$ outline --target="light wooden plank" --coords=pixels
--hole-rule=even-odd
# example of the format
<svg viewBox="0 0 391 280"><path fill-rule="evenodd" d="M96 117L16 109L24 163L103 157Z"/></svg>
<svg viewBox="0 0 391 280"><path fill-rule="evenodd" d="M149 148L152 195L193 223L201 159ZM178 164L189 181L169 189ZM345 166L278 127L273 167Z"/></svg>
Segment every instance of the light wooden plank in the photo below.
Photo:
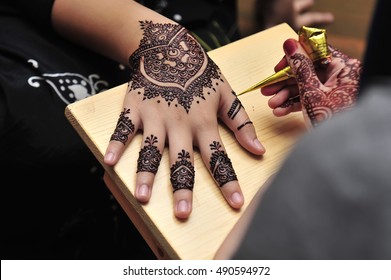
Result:
<svg viewBox="0 0 391 280"><path fill-rule="evenodd" d="M245 196L245 204L240 211L234 211L226 202L204 164L199 153L195 151L194 160L196 174L194 192L193 211L190 218L184 222L175 218L173 214L172 188L170 184L170 170L168 152L166 148L156 177L150 202L145 205L138 203L134 196L134 189L138 156L142 139L141 133L137 134L126 150L118 164L113 168L106 166L102 161L110 137L115 127L119 115L126 90L126 84L124 84L67 106L65 114L83 140L103 166L109 175L105 179L110 189L140 231L159 259L213 259L217 251L256 193L270 176L276 172L294 143L305 129L301 113L294 114L281 118L275 118L267 104L268 99L260 94L257 90L238 96L254 124L258 135L267 150L264 156L258 157L250 154L239 145L230 131L223 126L219 127L223 142L230 157ZM282 45L284 40L291 37L297 39L297 34L286 24L282 24L209 52L210 57L216 62L235 91L239 92L273 73L274 66L283 56Z"/></svg>

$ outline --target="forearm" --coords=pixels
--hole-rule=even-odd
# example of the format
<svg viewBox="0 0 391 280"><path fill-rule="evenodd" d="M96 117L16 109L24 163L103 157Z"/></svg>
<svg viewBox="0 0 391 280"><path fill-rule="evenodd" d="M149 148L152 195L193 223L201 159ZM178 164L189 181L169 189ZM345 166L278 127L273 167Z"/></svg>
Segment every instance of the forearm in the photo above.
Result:
<svg viewBox="0 0 391 280"><path fill-rule="evenodd" d="M82 1L74 0L56 0L53 6L52 13L52 21L54 29L62 35L88 48L123 64L127 64L129 57L138 47L143 34L140 25L139 21L150 20L154 22L165 23L176 23L169 19L141 5L134 1L124 0L86 0Z"/></svg>

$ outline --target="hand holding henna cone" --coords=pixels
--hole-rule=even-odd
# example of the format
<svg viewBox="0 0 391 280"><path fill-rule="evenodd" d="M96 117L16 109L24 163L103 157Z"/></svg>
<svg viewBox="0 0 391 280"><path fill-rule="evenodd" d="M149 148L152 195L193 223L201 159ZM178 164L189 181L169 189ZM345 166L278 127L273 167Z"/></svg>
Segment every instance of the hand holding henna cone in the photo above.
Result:
<svg viewBox="0 0 391 280"><path fill-rule="evenodd" d="M299 42L303 47L314 63L322 65L326 65L330 63L331 56L328 48L327 41L326 30L322 29L314 28L303 26L298 33ZM256 89L260 88L285 80L289 78L294 77L294 75L290 66L288 66L275 73L238 94L239 95L243 94Z"/></svg>

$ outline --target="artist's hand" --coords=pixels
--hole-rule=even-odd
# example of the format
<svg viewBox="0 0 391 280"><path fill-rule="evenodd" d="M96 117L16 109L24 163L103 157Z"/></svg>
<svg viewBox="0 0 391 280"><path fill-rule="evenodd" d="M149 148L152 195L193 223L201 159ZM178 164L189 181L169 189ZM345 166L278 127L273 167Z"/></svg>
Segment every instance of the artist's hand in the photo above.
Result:
<svg viewBox="0 0 391 280"><path fill-rule="evenodd" d="M132 71L131 78L118 122L106 152L104 162L112 166L117 163L127 144L132 140L138 129L143 130L143 141L138 160L135 197L141 202L146 203L151 197L154 178L159 166L165 144L169 146L170 173L174 199L174 215L179 218L188 218L192 209L192 192L196 176L194 166L193 146L198 147L204 162L227 201L234 208L240 208L245 201L233 167L218 131L218 117L231 129L239 143L253 154L262 155L265 151L258 139L253 125L241 103L220 70L186 29L176 24L167 23L159 24L147 21L141 23L144 34L139 47L132 55L129 60Z"/></svg>
<svg viewBox="0 0 391 280"><path fill-rule="evenodd" d="M274 116L284 116L292 112L303 111L305 118L311 126L315 126L336 114L353 107L357 97L362 66L359 60L351 58L330 46L329 47L331 54L331 62L327 65L315 65L296 39L289 39L284 42L285 57L278 64L275 68L275 71L279 71L289 64L296 78L292 78L265 87L261 89L261 93L266 96L272 96L269 100L269 105L273 110Z"/></svg>

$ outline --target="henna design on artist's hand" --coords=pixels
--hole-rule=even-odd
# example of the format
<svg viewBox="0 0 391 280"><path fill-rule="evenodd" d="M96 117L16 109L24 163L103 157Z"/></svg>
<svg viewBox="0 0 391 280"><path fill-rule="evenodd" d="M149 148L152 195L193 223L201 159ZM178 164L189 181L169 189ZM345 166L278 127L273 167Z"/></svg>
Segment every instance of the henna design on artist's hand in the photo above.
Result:
<svg viewBox="0 0 391 280"><path fill-rule="evenodd" d="M358 90L361 67L361 63L355 59L351 59L337 51L333 51L333 60L338 57L344 61L345 67L338 73L337 80L337 86L326 91L320 89L321 85L316 76L314 66L310 59L301 54L296 54L292 56L294 63L299 71L297 71L297 80L300 92L300 99L303 107L306 111L313 126L317 126L321 122L330 118L337 113L341 112L352 107L356 101ZM305 70L299 69L304 67Z"/></svg>
<svg viewBox="0 0 391 280"><path fill-rule="evenodd" d="M128 139L129 134L130 134L134 133L135 127L131 120L131 119L125 115L130 113L130 109L128 109L124 108L124 109L120 114L115 130L110 139L111 140L119 141L125 145Z"/></svg>
<svg viewBox="0 0 391 280"><path fill-rule="evenodd" d="M300 96L298 95L290 98L281 105L278 107L285 108L286 108L295 104L295 103L299 103L300 101Z"/></svg>
<svg viewBox="0 0 391 280"><path fill-rule="evenodd" d="M176 24L162 23L154 23L150 21L139 22L144 33L138 49L130 56L129 61L132 71L129 91L137 89L143 89L143 100L148 99L161 98L165 100L169 106L176 101L175 106L181 105L188 113L194 100L205 100L203 92L204 86L216 92L212 80L213 79L223 82L220 71L216 64L212 61L194 37L183 27Z"/></svg>
<svg viewBox="0 0 391 280"><path fill-rule="evenodd" d="M340 51L336 49L332 48L330 48L332 55L333 59L338 59L338 58L342 60L346 66L344 67L338 76L338 81L339 81L338 85L341 85L341 83L346 84L350 84L356 86L356 87L351 86L353 87L350 88L355 89L355 96L357 95L358 89L360 83L360 79L362 70L362 66L361 62L357 59L353 59L348 56Z"/></svg>
<svg viewBox="0 0 391 280"><path fill-rule="evenodd" d="M220 150L222 146L221 146L220 142L214 141L210 146L211 150L213 151L211 156L210 163L210 170L214 178L221 188L222 186L228 182L233 181L238 179L233 168L231 161L227 155L224 150Z"/></svg>
<svg viewBox="0 0 391 280"><path fill-rule="evenodd" d="M137 163L137 173L140 172L150 172L154 174L156 174L162 157L162 155L159 150L155 144L159 142L158 141L157 137L151 134L151 136L147 137L145 141L144 142L146 145L141 149L139 153L139 157Z"/></svg>
<svg viewBox="0 0 391 280"><path fill-rule="evenodd" d="M178 160L172 165L170 170L171 172L171 178L170 178L174 193L178 190L183 189L193 190L195 179L195 171L194 167L191 163L190 158L190 154L183 149L178 155Z"/></svg>

